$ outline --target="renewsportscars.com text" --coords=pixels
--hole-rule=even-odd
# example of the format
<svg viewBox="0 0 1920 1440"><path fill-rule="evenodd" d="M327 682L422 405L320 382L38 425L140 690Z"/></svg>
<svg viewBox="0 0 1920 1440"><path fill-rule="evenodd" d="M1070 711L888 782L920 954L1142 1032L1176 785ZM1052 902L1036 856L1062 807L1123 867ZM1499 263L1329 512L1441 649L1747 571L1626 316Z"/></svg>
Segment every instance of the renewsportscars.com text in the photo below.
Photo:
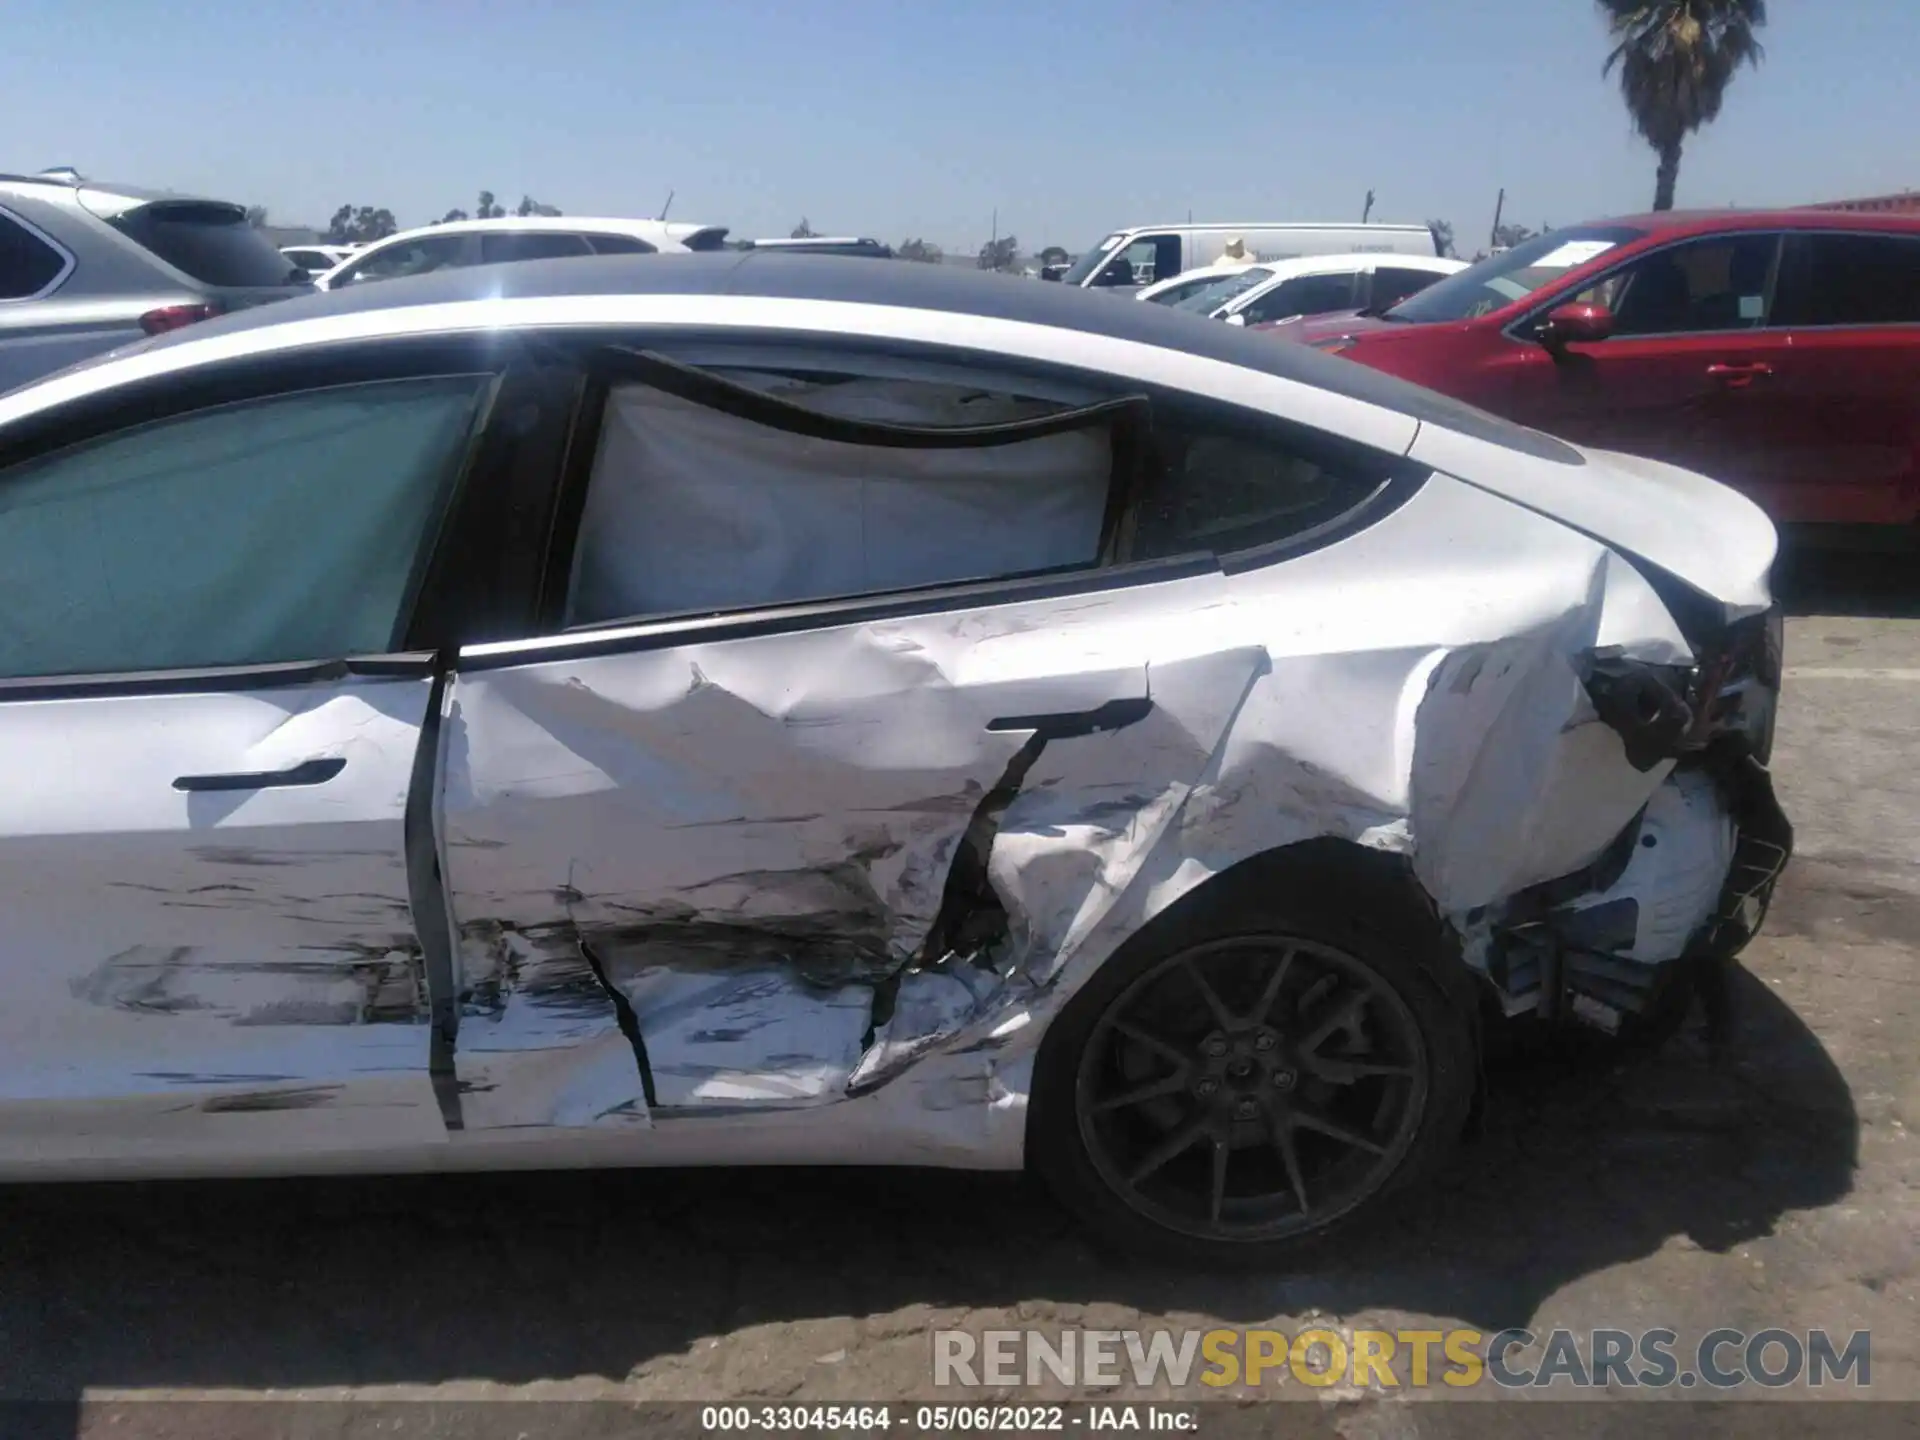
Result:
<svg viewBox="0 0 1920 1440"><path fill-rule="evenodd" d="M1002 1331L933 1331L933 1384L959 1387L1159 1385L1257 1388L1288 1384L1323 1387L1339 1384L1382 1389L1495 1385L1506 1389L1691 1388L1870 1386L1871 1332L1713 1329L1687 1341L1674 1329L1572 1331L1381 1330L1306 1329L1290 1334L1275 1329Z"/></svg>

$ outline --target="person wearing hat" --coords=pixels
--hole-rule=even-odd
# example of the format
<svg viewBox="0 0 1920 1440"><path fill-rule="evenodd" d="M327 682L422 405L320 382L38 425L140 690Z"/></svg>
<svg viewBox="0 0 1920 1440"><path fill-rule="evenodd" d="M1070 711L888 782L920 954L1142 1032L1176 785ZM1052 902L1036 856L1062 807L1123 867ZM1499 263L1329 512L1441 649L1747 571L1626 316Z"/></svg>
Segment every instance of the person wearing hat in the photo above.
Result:
<svg viewBox="0 0 1920 1440"><path fill-rule="evenodd" d="M1247 251L1244 240L1241 236L1235 235L1227 239L1218 263L1223 264L1242 264L1249 265L1256 262L1257 257Z"/></svg>

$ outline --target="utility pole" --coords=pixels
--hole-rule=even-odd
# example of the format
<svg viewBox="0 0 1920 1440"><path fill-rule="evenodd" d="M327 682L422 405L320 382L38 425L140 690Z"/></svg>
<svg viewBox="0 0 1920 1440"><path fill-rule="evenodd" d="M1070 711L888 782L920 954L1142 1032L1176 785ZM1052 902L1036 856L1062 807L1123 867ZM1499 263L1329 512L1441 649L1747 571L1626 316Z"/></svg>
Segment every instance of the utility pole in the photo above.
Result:
<svg viewBox="0 0 1920 1440"><path fill-rule="evenodd" d="M1504 187L1499 190L1493 221L1492 232L1490 238L1490 249L1498 247L1499 242L1498 237L1500 230L1504 204Z"/></svg>

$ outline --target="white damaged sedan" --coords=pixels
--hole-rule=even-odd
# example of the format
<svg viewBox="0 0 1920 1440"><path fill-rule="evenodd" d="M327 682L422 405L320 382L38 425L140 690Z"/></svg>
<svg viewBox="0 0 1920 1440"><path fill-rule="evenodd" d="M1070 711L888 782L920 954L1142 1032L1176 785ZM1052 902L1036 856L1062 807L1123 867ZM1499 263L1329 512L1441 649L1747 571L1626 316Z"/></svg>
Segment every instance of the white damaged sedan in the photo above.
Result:
<svg viewBox="0 0 1920 1440"><path fill-rule="evenodd" d="M610 257L462 271L292 302L197 327L0 396L0 751L9 757L0 862L0 1174L11 1179L646 1164L862 1163L1041 1169L1083 1217L1122 1243L1207 1260L1265 1260L1364 1218L1432 1177L1470 1115L1485 1036L1512 1018L1614 1031L1656 1026L1752 936L1792 842L1765 769L1781 669L1771 525L1748 500L1686 471L1571 447L1315 351L1069 290L911 265L734 254L661 263Z"/></svg>

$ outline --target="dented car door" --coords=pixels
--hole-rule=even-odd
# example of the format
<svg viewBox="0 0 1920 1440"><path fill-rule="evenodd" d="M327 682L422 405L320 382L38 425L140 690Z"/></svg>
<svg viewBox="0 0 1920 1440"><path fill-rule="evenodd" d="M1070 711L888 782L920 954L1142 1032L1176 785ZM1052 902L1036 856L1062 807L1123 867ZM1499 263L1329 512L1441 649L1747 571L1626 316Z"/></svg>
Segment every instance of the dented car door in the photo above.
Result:
<svg viewBox="0 0 1920 1440"><path fill-rule="evenodd" d="M0 744L12 777L0 824L0 966L10 998L0 1013L0 1159L87 1171L138 1158L182 1165L413 1147L445 1136L430 1078L428 981L413 918L406 829L419 745L434 686L432 653L406 653L400 642L419 566L486 410L490 374L427 375L250 396L175 400L180 413L106 426L93 416L0 467Z"/></svg>
<svg viewBox="0 0 1920 1440"><path fill-rule="evenodd" d="M463 982L457 1074L465 1127L634 1125L660 1117L827 1104L886 1082L963 1025L991 989L1057 968L1105 914L1207 763L1263 657L1257 646L1213 651L1164 617L1228 603L1211 560L1109 569L1142 401L1033 412L965 392L912 398L949 423L910 423L889 387L823 387L783 399L665 364L636 364L641 382L610 390L570 576L569 627L532 640L466 647L449 687L440 829ZM725 566L702 564L713 533L728 535Z"/></svg>

